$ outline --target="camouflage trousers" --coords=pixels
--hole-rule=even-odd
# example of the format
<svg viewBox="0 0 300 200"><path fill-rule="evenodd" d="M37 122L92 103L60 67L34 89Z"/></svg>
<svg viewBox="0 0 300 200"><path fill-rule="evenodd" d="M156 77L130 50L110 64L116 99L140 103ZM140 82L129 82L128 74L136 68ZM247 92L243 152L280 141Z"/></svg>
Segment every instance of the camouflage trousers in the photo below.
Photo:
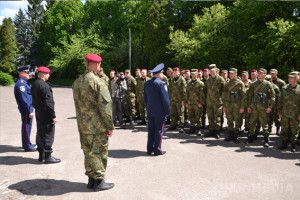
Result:
<svg viewBox="0 0 300 200"><path fill-rule="evenodd" d="M171 104L171 124L173 125L177 125L177 124L181 127L183 126L184 122L184 106L182 106L180 101L173 101Z"/></svg>
<svg viewBox="0 0 300 200"><path fill-rule="evenodd" d="M248 111L246 109L244 113L243 112L243 117L245 121L244 124L244 128L248 131L250 128L250 118L251 114L246 112Z"/></svg>
<svg viewBox="0 0 300 200"><path fill-rule="evenodd" d="M269 123L269 130L271 133L271 129L274 121L276 127L280 127L281 126L281 122L280 121L277 109L273 110L272 110L271 114L270 112L269 122L268 125Z"/></svg>
<svg viewBox="0 0 300 200"><path fill-rule="evenodd" d="M138 108L138 112L140 116L140 117L142 120L146 119L146 114L145 110L146 108L145 103L143 97L141 98L142 97L138 98L137 97L138 106L137 106Z"/></svg>
<svg viewBox="0 0 300 200"><path fill-rule="evenodd" d="M287 116L283 115L282 118L282 122L281 120L282 125L282 129L281 134L280 136L283 141L287 141L289 139L291 143L295 143L297 141L299 132L300 130L300 123L296 116Z"/></svg>
<svg viewBox="0 0 300 200"><path fill-rule="evenodd" d="M136 115L136 98L134 93L128 93L130 94L126 95L126 103L127 109L125 111L125 115L128 117L135 117Z"/></svg>
<svg viewBox="0 0 300 200"><path fill-rule="evenodd" d="M202 116L203 110L202 106L200 109L198 106L199 105L192 104L188 104L188 111L189 109L188 116L191 123L191 126L200 128L201 124L202 126L201 120L202 122Z"/></svg>
<svg viewBox="0 0 300 200"><path fill-rule="evenodd" d="M237 133L241 130L241 128L243 120L243 114L240 114L239 109L240 111L240 106L235 104L231 103L231 105L227 107L226 118L227 118L228 130Z"/></svg>
<svg viewBox="0 0 300 200"><path fill-rule="evenodd" d="M269 118L269 114L267 113L266 112L266 108L264 107L258 107L254 109L253 110L250 116L250 127L249 131L250 135L255 135L255 132L257 128L257 124L259 123L262 129L264 137L268 137L270 133L268 129Z"/></svg>
<svg viewBox="0 0 300 200"><path fill-rule="evenodd" d="M84 153L84 163L86 172L85 173L87 176L96 179L104 179L107 165L108 151L108 136L104 133L100 133L102 134L96 133L98 134L80 134L81 147Z"/></svg>
<svg viewBox="0 0 300 200"><path fill-rule="evenodd" d="M210 103L210 101L208 101L207 106L207 113L209 125L209 130L213 130L218 131L221 129L221 121L222 109L222 105L218 104Z"/></svg>

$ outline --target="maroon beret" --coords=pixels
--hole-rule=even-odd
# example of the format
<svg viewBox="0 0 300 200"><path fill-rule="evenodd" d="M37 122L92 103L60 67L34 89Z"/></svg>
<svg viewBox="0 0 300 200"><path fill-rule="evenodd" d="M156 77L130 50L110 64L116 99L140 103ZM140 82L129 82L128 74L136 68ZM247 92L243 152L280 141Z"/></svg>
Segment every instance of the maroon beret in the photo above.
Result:
<svg viewBox="0 0 300 200"><path fill-rule="evenodd" d="M181 70L177 67L173 68L173 71L179 71Z"/></svg>
<svg viewBox="0 0 300 200"><path fill-rule="evenodd" d="M206 68L202 70L204 71L202 72L206 72L210 71Z"/></svg>
<svg viewBox="0 0 300 200"><path fill-rule="evenodd" d="M50 73L51 70L47 67L43 66L41 66L37 68L37 72L45 73L49 74L47 73Z"/></svg>
<svg viewBox="0 0 300 200"><path fill-rule="evenodd" d="M100 63L102 60L102 59L99 55L95 54L87 54L86 56L85 54L85 59L90 62Z"/></svg>
<svg viewBox="0 0 300 200"><path fill-rule="evenodd" d="M252 69L251 72L257 72L257 70L256 69Z"/></svg>

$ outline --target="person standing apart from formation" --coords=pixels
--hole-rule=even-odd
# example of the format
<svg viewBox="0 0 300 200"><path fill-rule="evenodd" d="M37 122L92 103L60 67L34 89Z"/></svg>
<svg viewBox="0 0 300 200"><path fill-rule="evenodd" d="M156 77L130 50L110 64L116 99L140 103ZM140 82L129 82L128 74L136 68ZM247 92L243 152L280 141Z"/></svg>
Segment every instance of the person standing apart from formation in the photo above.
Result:
<svg viewBox="0 0 300 200"><path fill-rule="evenodd" d="M153 73L153 78L145 83L144 88L144 95L145 103L147 111L148 125L148 133L147 150L147 154L151 156L153 152L155 156L162 155L166 153L166 151L162 151L161 146L162 138L164 131L165 120L166 116L170 114L170 102L166 84L162 81L163 77L163 70L165 64L161 63L154 68L151 72Z"/></svg>
<svg viewBox="0 0 300 200"><path fill-rule="evenodd" d="M22 135L22 148L23 148L25 152L29 152L36 151L35 145L34 145L30 142L30 138L32 123L33 114L32 97L30 90L30 86L28 81L30 77L29 72L30 65L26 65L18 69L19 73L19 78L15 85L14 89L14 93L16 101L17 102L19 111L21 115L22 123L21 133Z"/></svg>
<svg viewBox="0 0 300 200"><path fill-rule="evenodd" d="M73 96L75 105L78 129L79 130L81 147L84 154L86 175L88 176L88 181L87 188L92 189L95 191L107 190L113 188L114 184L105 182L105 174L107 165L108 151L108 137L112 135L114 127L112 116L112 101L106 81L99 77L97 73L101 70L100 63L101 65L102 58L95 54L88 54L85 56L86 62L86 70L73 84Z"/></svg>
<svg viewBox="0 0 300 200"><path fill-rule="evenodd" d="M35 110L37 126L37 134L36 139L37 145L37 149L39 153L39 162L45 161L45 164L58 163L62 161L50 155L53 153L52 146L54 141L55 129L56 117L54 107L54 102L52 89L47 82L50 76L50 68L42 66L37 68L38 78L33 82L31 90L33 103Z"/></svg>

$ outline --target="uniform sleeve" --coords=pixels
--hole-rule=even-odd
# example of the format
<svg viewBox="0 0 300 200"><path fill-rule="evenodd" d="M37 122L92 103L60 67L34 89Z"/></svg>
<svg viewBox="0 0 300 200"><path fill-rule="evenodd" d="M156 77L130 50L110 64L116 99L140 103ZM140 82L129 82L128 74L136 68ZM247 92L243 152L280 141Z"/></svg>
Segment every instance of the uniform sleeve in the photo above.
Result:
<svg viewBox="0 0 300 200"><path fill-rule="evenodd" d="M279 115L280 114L282 113L283 101L283 97L285 90L285 88L282 88L282 89L279 96L278 101L277 107Z"/></svg>
<svg viewBox="0 0 300 200"><path fill-rule="evenodd" d="M200 86L199 91L199 100L203 107L205 103L205 86L203 82L198 86Z"/></svg>
<svg viewBox="0 0 300 200"><path fill-rule="evenodd" d="M165 87L167 85L163 84L159 84L159 90L160 94L163 107L163 109L166 115L169 115L170 113L170 103L169 96Z"/></svg>
<svg viewBox="0 0 300 200"><path fill-rule="evenodd" d="M45 106L45 112L46 112L48 117L51 118L56 118L54 107L54 102L53 97L50 86L46 87L48 86L41 86L41 91L40 89L42 99L44 100Z"/></svg>
<svg viewBox="0 0 300 200"><path fill-rule="evenodd" d="M31 113L33 112L32 99L30 94L28 94L28 90L30 90L31 89L27 89L26 85L22 84L22 85L17 86L16 91L16 96L19 102L20 102L19 106L23 107L21 109L27 113Z"/></svg>
<svg viewBox="0 0 300 200"><path fill-rule="evenodd" d="M147 106L148 100L146 99L148 99L147 95L146 90L148 84L147 81L144 85L144 91L143 89L144 95L144 101L146 106Z"/></svg>
<svg viewBox="0 0 300 200"><path fill-rule="evenodd" d="M247 104L247 97L246 88L244 83L241 83L241 92L240 90L241 94L241 106L239 107L243 108L246 108Z"/></svg>
<svg viewBox="0 0 300 200"><path fill-rule="evenodd" d="M253 87L254 83L252 83L252 85L251 83L248 91L247 94L247 105L249 108L253 108L253 100L252 102L253 97L254 93L253 95L254 91L254 85Z"/></svg>
<svg viewBox="0 0 300 200"><path fill-rule="evenodd" d="M222 100L224 107L228 107L228 101L227 97L228 89L228 82L224 87L222 93L222 97L221 95L222 99Z"/></svg>
<svg viewBox="0 0 300 200"><path fill-rule="evenodd" d="M268 85L269 87L268 91L269 93L269 98L268 107L269 107L273 108L275 105L275 92L272 86L270 84Z"/></svg>
<svg viewBox="0 0 300 200"><path fill-rule="evenodd" d="M184 78L182 78L181 86L182 90L182 101L186 101L187 99L187 93L186 92L187 84Z"/></svg>

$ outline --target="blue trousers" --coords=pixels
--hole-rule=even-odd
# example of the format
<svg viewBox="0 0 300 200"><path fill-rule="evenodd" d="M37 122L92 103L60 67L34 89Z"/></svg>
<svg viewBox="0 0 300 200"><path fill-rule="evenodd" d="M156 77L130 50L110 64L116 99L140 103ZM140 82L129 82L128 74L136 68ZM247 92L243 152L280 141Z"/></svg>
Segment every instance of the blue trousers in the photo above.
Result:
<svg viewBox="0 0 300 200"><path fill-rule="evenodd" d="M157 153L161 152L162 137L164 132L165 118L166 117L148 117L148 135L147 148L147 152L152 152Z"/></svg>
<svg viewBox="0 0 300 200"><path fill-rule="evenodd" d="M30 137L32 125L32 118L29 117L29 113L21 113L22 125L21 131L22 137L22 148L26 150L32 149L33 147L32 143L30 141Z"/></svg>

